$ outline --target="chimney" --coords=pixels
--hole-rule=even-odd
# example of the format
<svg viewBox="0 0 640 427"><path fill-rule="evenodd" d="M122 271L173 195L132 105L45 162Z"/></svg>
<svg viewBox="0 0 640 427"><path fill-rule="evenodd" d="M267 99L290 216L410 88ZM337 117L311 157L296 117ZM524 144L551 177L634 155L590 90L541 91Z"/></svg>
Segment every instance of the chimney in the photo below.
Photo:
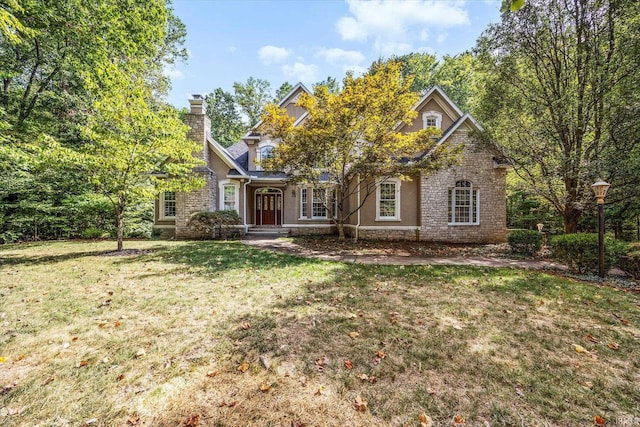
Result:
<svg viewBox="0 0 640 427"><path fill-rule="evenodd" d="M190 114L198 114L202 115L206 114L206 103L203 96L199 94L193 94L191 99L189 100L190 106Z"/></svg>

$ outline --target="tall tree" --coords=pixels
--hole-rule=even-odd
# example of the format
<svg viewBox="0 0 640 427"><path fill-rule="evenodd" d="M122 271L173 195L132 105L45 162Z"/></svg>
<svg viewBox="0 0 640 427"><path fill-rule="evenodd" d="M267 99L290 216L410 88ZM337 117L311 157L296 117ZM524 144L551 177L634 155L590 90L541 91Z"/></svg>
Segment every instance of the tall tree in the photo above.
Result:
<svg viewBox="0 0 640 427"><path fill-rule="evenodd" d="M340 82L335 77L331 76L327 76L327 78L321 81L316 83L312 86L313 90L315 90L317 86L323 86L327 87L328 91L333 94L338 94L340 91Z"/></svg>
<svg viewBox="0 0 640 427"><path fill-rule="evenodd" d="M451 99L455 103L464 111L468 112L472 110L473 99L477 91L476 86L477 73L474 56L469 52L465 52L454 56L445 55L435 70L433 75L432 82L442 88Z"/></svg>
<svg viewBox="0 0 640 427"><path fill-rule="evenodd" d="M277 90L275 96L273 100L274 104L279 102L293 89L293 85L287 81L285 81Z"/></svg>
<svg viewBox="0 0 640 427"><path fill-rule="evenodd" d="M265 133L281 140L273 155L267 158L262 165L267 170L287 172L291 183L303 182L335 193L337 211L333 220L337 227L340 241L345 239L344 224L355 213L382 182L391 177L407 176L418 171L428 171L436 169L452 159L446 147L442 145L437 146L431 129L406 134L398 131L398 123L410 123L418 114L411 109L420 96L411 90L412 78L401 78L400 63L390 61L380 65L374 73L355 78L350 73L344 78L342 91L337 94L331 93L325 85L317 86L313 95L302 94L297 103L309 112L308 118L303 126L293 127L294 120L282 109L273 104L266 107L266 112L263 121ZM347 201L359 190L362 196L360 205L347 207ZM416 158L417 153L431 152L431 154ZM407 158L416 159L412 162L400 161Z"/></svg>
<svg viewBox="0 0 640 427"><path fill-rule="evenodd" d="M104 195L112 202L116 218L117 234L117 250L123 249L124 213L132 201L141 198L150 198L159 191L191 190L203 184L192 172L194 167L203 162L192 155L201 147L186 139L188 127L179 120L177 111L171 107L154 100L151 88L142 76L109 67L109 82L104 82L101 96L94 102L92 114L83 130L90 143L85 145L80 153L80 159L86 165L86 169L97 192Z"/></svg>
<svg viewBox="0 0 640 427"><path fill-rule="evenodd" d="M211 134L214 139L221 144L226 147L238 142L247 129L241 119L234 97L231 93L225 91L221 88L217 88L212 92L204 97L207 104L207 114L211 121Z"/></svg>
<svg viewBox="0 0 640 427"><path fill-rule="evenodd" d="M263 107L268 103L272 101L272 97L270 83L266 80L249 77L245 83L235 82L233 85L235 95L235 99L242 112L246 117L248 122L248 127L251 128L259 122L263 111Z"/></svg>
<svg viewBox="0 0 640 427"><path fill-rule="evenodd" d="M392 56L388 59L380 58L369 67L369 72L375 72L382 65L387 62L398 62L401 66L401 74L403 78L408 78L412 79L411 90L419 93L429 89L434 85L434 76L439 63L434 55L426 53L409 53L409 54L398 56Z"/></svg>
<svg viewBox="0 0 640 427"><path fill-rule="evenodd" d="M612 171L607 166L634 149L638 142L639 123L636 117L621 121L617 115L625 109L638 110L636 90L639 80L638 20L640 3L629 0L614 1L590 0L530 0L517 12L503 12L501 23L490 26L479 41L478 52L485 67L482 100L477 112L488 130L488 136L500 141L506 154L514 164L515 170L534 192L549 201L564 219L565 232L576 232L582 212L594 202L590 185L596 178L611 179Z"/></svg>

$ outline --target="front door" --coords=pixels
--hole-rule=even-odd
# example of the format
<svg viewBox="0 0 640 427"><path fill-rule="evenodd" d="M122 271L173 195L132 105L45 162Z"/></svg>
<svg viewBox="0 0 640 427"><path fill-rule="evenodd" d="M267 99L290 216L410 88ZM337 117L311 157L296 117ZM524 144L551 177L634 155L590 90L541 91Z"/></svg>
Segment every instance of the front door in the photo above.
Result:
<svg viewBox="0 0 640 427"><path fill-rule="evenodd" d="M282 221L282 193L270 192L268 193L260 193L256 194L256 225L261 225L270 226L281 225Z"/></svg>

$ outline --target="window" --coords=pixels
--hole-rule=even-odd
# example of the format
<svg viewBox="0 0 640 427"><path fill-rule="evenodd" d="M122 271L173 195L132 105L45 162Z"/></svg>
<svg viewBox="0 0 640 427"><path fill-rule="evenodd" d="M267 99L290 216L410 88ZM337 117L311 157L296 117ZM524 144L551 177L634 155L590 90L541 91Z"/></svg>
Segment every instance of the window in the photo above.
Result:
<svg viewBox="0 0 640 427"><path fill-rule="evenodd" d="M449 189L448 201L449 209L449 224L460 224L475 225L479 224L479 194L478 190L473 189L472 185L468 180L457 181L454 188Z"/></svg>
<svg viewBox="0 0 640 427"><path fill-rule="evenodd" d="M300 191L300 218L305 218L305 220L308 216L308 206L307 193L307 189L305 188L301 188Z"/></svg>
<svg viewBox="0 0 640 427"><path fill-rule="evenodd" d="M423 128L434 127L439 129L442 125L442 114L436 111L428 111L422 114L423 122Z"/></svg>
<svg viewBox="0 0 640 427"><path fill-rule="evenodd" d="M262 161L270 157L272 150L273 152L274 147L272 146L266 146L260 149L260 160Z"/></svg>
<svg viewBox="0 0 640 427"><path fill-rule="evenodd" d="M223 186L224 190L224 197L223 210L236 210L235 198L236 192L236 188L233 184L228 184Z"/></svg>
<svg viewBox="0 0 640 427"><path fill-rule="evenodd" d="M326 199L326 189L313 189L312 196L312 218L317 219L323 219L327 218Z"/></svg>
<svg viewBox="0 0 640 427"><path fill-rule="evenodd" d="M176 192L165 192L160 195L160 219L172 219L176 217Z"/></svg>
<svg viewBox="0 0 640 427"><path fill-rule="evenodd" d="M275 144L270 140L266 140L259 143L258 146L255 160L258 164L256 164L256 170L263 170L263 167L259 165L259 163L265 160L274 154L271 152L275 149Z"/></svg>
<svg viewBox="0 0 640 427"><path fill-rule="evenodd" d="M224 180L219 183L219 210L233 210L239 213L239 183L228 180Z"/></svg>
<svg viewBox="0 0 640 427"><path fill-rule="evenodd" d="M388 179L378 184L377 190L376 207L376 220L400 220L400 180L396 178Z"/></svg>

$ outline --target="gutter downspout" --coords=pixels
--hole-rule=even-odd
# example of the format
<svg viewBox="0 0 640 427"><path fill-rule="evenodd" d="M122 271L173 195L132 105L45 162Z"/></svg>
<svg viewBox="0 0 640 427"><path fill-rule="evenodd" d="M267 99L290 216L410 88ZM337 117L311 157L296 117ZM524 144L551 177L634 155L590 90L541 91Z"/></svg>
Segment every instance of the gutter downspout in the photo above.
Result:
<svg viewBox="0 0 640 427"><path fill-rule="evenodd" d="M247 185L252 182L252 179L250 175L248 181L244 183L244 198L243 209L244 213L243 216L243 220L245 231L245 236L248 232L248 228L246 212L247 214L247 201L248 197L247 192Z"/></svg>
<svg viewBox="0 0 640 427"><path fill-rule="evenodd" d="M358 208L357 215L357 221L355 233L355 238L357 242L359 239L359 229L361 222L361 217L360 208ZM357 206L360 207L361 199L360 189L361 187L360 176L358 173L358 180L357 201Z"/></svg>

